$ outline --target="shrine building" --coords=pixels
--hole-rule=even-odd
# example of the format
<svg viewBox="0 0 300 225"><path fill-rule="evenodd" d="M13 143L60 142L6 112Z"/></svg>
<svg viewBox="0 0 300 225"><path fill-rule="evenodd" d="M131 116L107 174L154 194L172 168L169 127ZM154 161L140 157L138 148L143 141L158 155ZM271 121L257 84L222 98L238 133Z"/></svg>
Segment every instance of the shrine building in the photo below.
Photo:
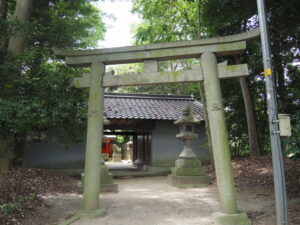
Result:
<svg viewBox="0 0 300 225"><path fill-rule="evenodd" d="M195 153L204 163L208 161L207 141L205 132L204 113L202 104L191 96L163 95L111 93L104 93L104 117L109 120L109 124L104 125L104 136L121 135L126 135L131 137L133 145L133 165L136 163L141 164L143 169L152 172L169 171L183 148L182 142L175 137L179 132L179 128L173 124L182 114L182 109L185 104L189 105L191 109L191 115L196 119L201 121L200 125L196 125L195 130L199 137L193 141L192 147ZM86 145L85 141L78 143L71 144L66 150L57 143L41 142L27 142L25 157L26 164L33 167L44 168L58 170L73 175L80 174L84 169L85 151ZM99 155L101 151L99 148Z"/></svg>

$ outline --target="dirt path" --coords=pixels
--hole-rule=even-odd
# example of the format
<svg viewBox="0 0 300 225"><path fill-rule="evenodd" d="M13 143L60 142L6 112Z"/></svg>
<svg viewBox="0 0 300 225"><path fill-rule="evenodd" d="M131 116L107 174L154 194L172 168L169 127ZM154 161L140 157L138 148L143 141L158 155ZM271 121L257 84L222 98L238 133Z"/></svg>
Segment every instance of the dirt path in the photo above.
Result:
<svg viewBox="0 0 300 225"><path fill-rule="evenodd" d="M58 193L60 194L48 194L42 197L44 199L44 203L38 208L34 212L34 216L28 218L20 223L23 225L55 225L59 224L59 221L64 221L64 220L73 216L77 209L79 209L82 200L82 196L77 194L64 194Z"/></svg>
<svg viewBox="0 0 300 225"><path fill-rule="evenodd" d="M105 217L93 219L83 219L75 222L73 225L217 225L211 218L211 214L219 210L219 205L217 189L216 185L210 185L206 187L198 189L178 189L169 185L166 177L145 177L147 178L115 179L119 186L119 193L102 193L100 199L101 207L106 209L108 214ZM82 196L77 194L48 194L43 197L45 203L34 212L35 216L22 221L20 224L25 225L56 225L64 219L70 218L80 207ZM253 221L253 225L275 225L274 208L274 200L272 188L264 188L261 187L244 190L238 190L237 194L238 200L238 206L241 211L247 213ZM291 225L299 225L298 215L299 207L293 209L297 211L293 213ZM294 205L298 204L300 207L300 198L289 201L289 203Z"/></svg>
<svg viewBox="0 0 300 225"><path fill-rule="evenodd" d="M215 184L201 189L188 189L180 190L169 185L166 177L148 177L146 178L122 179L114 179L119 185L119 193L106 193L101 195L101 206L109 211L107 216L92 220L82 220L75 223L79 224L136 225L148 225L171 225L214 224L210 217L212 212L219 211L219 204L217 190ZM11 215L0 214L0 224L15 225L58 225L60 220L70 218L80 207L82 196L77 194L77 180L55 172L42 169L24 168L0 176L0 204L15 204L16 190L16 185L21 180L22 189L18 196L21 208ZM275 225L273 186L271 157L244 157L235 159L232 164L236 187L237 187L238 207L242 212L246 212L253 221L253 225ZM300 183L300 161L285 159L286 172L289 210L289 225L300 225L300 195L299 191ZM215 181L215 173L207 166L208 175Z"/></svg>
<svg viewBox="0 0 300 225"><path fill-rule="evenodd" d="M104 217L95 219L85 219L74 222L75 225L142 225L215 225L211 217L212 213L219 210L219 204L216 185L212 185L199 189L178 189L169 185L166 177L147 177L149 178L118 179L119 189L119 193L103 193L101 196L101 207L107 210L108 215ZM272 212L273 208L273 204L272 195L268 189L252 190L238 192L238 202L240 211L246 212L253 218L267 212ZM59 218L63 214L70 215L72 210L77 210L80 206L80 201L79 196L69 195L64 195L53 198L48 198L47 202L53 206L47 212L52 213ZM49 219L50 224L56 224ZM272 225L272 223L267 224Z"/></svg>
<svg viewBox="0 0 300 225"><path fill-rule="evenodd" d="M108 215L99 219L88 219L75 222L74 225L96 224L107 225L128 225L139 224L148 225L203 224L214 224L210 217L210 213L218 209L218 202L216 196L216 188L212 186L206 188L198 189L181 190L169 185L166 177L154 177L150 178L142 178L138 179L118 180L120 189L118 194L102 194L102 206L107 209Z"/></svg>

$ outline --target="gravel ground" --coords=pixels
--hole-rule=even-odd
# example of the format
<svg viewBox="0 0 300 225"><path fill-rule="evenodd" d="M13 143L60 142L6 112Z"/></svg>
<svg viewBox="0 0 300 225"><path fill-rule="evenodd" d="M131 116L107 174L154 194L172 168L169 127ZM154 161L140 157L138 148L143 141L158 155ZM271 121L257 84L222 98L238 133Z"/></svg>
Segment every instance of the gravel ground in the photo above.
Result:
<svg viewBox="0 0 300 225"><path fill-rule="evenodd" d="M178 189L169 185L167 177L155 177L127 178L135 176L129 176L125 179L114 179L119 185L119 193L101 193L100 201L102 208L107 209L108 215L103 218L79 220L72 224L79 225L120 225L195 225L214 225L210 214L219 210L219 205L217 188L215 184L215 175L211 168L207 167L208 174L214 183L206 187L198 189ZM17 225L56 225L65 219L70 218L80 207L82 200L82 195L77 194L76 180L60 174L40 169L26 169L15 171L0 176L0 203L3 204L15 199L18 193L18 199L27 199L18 212L8 216L0 214L0 224ZM239 210L247 213L252 220L254 225L275 225L274 202L271 157L244 157L233 160L233 171L237 192ZM300 225L300 198L299 189L300 181L299 177L300 171L300 160L285 160L286 175L289 200L289 225ZM37 197L31 199L32 195Z"/></svg>
<svg viewBox="0 0 300 225"><path fill-rule="evenodd" d="M146 178L122 179L117 180L119 187L119 193L115 194L111 193L105 193L101 195L101 206L107 210L108 215L102 218L90 219L83 219L75 222L74 225L136 225L212 225L217 224L211 219L211 214L219 210L219 205L217 189L215 185L210 185L206 187L198 189L180 189L170 186L166 177L150 177ZM238 195L239 199L239 206L240 210L248 213L254 216L261 214L262 211L272 208L272 197L267 190L260 190L260 194L254 194L258 190L240 192Z"/></svg>

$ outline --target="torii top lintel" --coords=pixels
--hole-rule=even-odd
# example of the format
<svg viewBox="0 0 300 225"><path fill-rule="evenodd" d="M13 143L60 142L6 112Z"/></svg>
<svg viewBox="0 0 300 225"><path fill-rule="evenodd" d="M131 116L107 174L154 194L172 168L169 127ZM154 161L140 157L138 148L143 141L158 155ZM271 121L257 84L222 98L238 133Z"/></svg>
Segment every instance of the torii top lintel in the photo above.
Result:
<svg viewBox="0 0 300 225"><path fill-rule="evenodd" d="M245 51L247 43L252 42L258 38L259 34L259 29L254 29L254 30L240 34L221 37L203 39L195 40L174 42L160 43L145 45L124 47L82 50L69 50L55 49L55 55L66 57L66 63L73 66L81 67L90 66L92 62L102 62L107 65L112 64L131 63L142 62L149 59L162 60L192 58L199 57L201 53L208 52L212 52L219 56L233 55L242 53Z"/></svg>

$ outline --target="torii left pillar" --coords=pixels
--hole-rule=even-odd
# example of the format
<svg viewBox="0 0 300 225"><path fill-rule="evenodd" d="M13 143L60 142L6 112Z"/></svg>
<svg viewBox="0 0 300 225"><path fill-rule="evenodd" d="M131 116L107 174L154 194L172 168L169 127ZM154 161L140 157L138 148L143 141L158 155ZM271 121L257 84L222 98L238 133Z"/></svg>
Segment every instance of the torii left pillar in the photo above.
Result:
<svg viewBox="0 0 300 225"><path fill-rule="evenodd" d="M107 212L103 209L99 209L100 180L101 156L99 152L101 148L101 142L103 134L102 130L103 126L103 116L104 94L103 88L101 84L102 79L105 71L105 65L101 62L93 62L91 66L90 80L89 87L88 117L87 140L86 147L85 170L85 174L83 196L83 204L82 209L77 212L79 217L97 217L104 216Z"/></svg>

